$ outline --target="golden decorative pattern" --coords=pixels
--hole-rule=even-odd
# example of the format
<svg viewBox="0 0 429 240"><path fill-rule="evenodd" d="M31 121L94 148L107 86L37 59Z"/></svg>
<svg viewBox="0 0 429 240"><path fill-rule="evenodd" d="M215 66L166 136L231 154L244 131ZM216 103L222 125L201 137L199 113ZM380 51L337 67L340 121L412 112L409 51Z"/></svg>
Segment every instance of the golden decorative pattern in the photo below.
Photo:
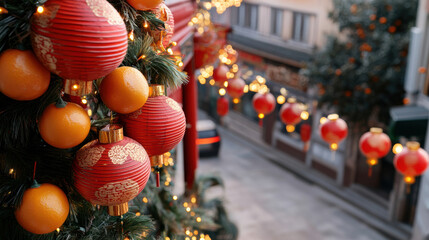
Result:
<svg viewBox="0 0 429 240"><path fill-rule="evenodd" d="M143 163L147 160L147 156L148 156L144 148L141 146L135 143L129 143L125 145L126 150L131 158L132 160L137 161Z"/></svg>
<svg viewBox="0 0 429 240"><path fill-rule="evenodd" d="M43 28L46 28L51 26L52 25L51 20L55 18L60 6L56 4L55 4L44 7L44 9L43 13L38 13L36 12L33 19L34 23Z"/></svg>
<svg viewBox="0 0 429 240"><path fill-rule="evenodd" d="M76 157L78 165L83 168L86 168L94 166L100 159L105 149L104 147L100 146L93 147L97 142L98 141L93 141L85 145L77 152Z"/></svg>
<svg viewBox="0 0 429 240"><path fill-rule="evenodd" d="M41 35L35 34L34 33L32 38L33 44L33 46L38 46L34 50L39 59L42 59L42 63L51 71L57 74L61 73L57 69L56 65L57 61L56 57L54 55L54 50L52 42L50 38Z"/></svg>
<svg viewBox="0 0 429 240"><path fill-rule="evenodd" d="M90 7L95 16L100 17L106 18L109 24L114 25L119 25L124 24L123 20L120 15L111 4L104 0L86 0L87 5Z"/></svg>
<svg viewBox="0 0 429 240"><path fill-rule="evenodd" d="M123 164L127 159L128 155L128 151L127 151L125 146L114 146L109 150L108 155L113 164Z"/></svg>
<svg viewBox="0 0 429 240"><path fill-rule="evenodd" d="M140 109L132 113L128 114L129 118L133 119L137 119L142 113L141 107Z"/></svg>
<svg viewBox="0 0 429 240"><path fill-rule="evenodd" d="M139 192L139 186L137 182L129 179L123 181L115 182L108 183L98 189L95 193L95 197L97 198L97 202L93 202L101 205L118 205L127 202L137 196Z"/></svg>
<svg viewBox="0 0 429 240"><path fill-rule="evenodd" d="M167 98L166 101L169 106L174 110L178 112L181 112L182 110L182 109L178 103L174 100L170 98Z"/></svg>

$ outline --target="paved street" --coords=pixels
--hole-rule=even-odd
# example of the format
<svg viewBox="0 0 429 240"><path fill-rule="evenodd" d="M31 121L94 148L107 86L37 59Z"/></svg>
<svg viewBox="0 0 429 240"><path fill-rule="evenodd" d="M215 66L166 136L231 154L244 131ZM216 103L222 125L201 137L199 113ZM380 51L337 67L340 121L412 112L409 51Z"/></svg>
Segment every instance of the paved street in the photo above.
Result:
<svg viewBox="0 0 429 240"><path fill-rule="evenodd" d="M239 227L239 240L323 240L379 240L387 238L364 223L355 218L339 206L345 206L342 200L317 186L309 183L265 159L248 143L227 130L221 129L222 144L219 158L202 158L199 163L198 174L214 173L219 175L223 178L226 188L224 194L229 216Z"/></svg>

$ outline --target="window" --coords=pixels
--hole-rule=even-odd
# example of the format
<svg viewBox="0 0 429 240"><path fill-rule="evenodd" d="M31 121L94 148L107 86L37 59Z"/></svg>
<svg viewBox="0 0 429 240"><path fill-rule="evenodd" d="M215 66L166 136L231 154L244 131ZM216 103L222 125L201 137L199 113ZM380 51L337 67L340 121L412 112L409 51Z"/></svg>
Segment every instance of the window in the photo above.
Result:
<svg viewBox="0 0 429 240"><path fill-rule="evenodd" d="M271 8L271 28L270 32L272 35L281 36L282 36L283 18L283 10L276 8Z"/></svg>
<svg viewBox="0 0 429 240"><path fill-rule="evenodd" d="M257 30L258 24L258 5L246 3L241 3L241 7L237 8L236 12L233 12L232 15L234 16L233 23L239 26L252 29L253 30Z"/></svg>
<svg viewBox="0 0 429 240"><path fill-rule="evenodd" d="M294 12L293 17L293 34L292 39L295 41L299 42L308 43L309 37L310 18L309 14L300 13L298 12Z"/></svg>

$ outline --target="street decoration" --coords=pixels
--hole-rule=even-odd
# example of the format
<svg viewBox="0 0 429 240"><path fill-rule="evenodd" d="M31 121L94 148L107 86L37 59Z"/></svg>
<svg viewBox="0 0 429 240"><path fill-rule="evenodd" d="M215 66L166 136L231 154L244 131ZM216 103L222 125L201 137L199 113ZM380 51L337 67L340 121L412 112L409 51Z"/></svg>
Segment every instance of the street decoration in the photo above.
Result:
<svg viewBox="0 0 429 240"><path fill-rule="evenodd" d="M367 156L367 163L369 167L368 171L368 175L371 176L372 172L372 167L378 164L378 159L382 158L388 154L391 148L391 141L389 137L385 134L381 128L374 128L369 129L371 130L362 135L359 141L359 148L363 155Z"/></svg>
<svg viewBox="0 0 429 240"><path fill-rule="evenodd" d="M402 174L404 178L403 177L404 182L408 185L415 183L415 178L420 175L424 173L427 168L429 164L429 157L427 153L424 149L420 148L419 142L411 141L406 143L406 147L400 153L396 154L393 161L395 167L398 172Z"/></svg>

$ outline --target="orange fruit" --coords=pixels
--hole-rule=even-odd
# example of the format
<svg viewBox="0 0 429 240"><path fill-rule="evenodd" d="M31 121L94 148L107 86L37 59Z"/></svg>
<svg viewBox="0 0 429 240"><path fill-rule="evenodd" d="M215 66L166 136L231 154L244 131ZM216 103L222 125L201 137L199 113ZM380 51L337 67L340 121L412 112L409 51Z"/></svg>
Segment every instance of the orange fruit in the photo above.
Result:
<svg viewBox="0 0 429 240"><path fill-rule="evenodd" d="M38 126L41 137L50 145L57 148L64 149L74 147L84 141L88 134L91 126L90 119L86 111L77 104L68 102L65 107L57 107L55 103L48 106L43 112L39 120Z"/></svg>
<svg viewBox="0 0 429 240"><path fill-rule="evenodd" d="M127 1L131 6L137 10L147 10L156 8L161 4L163 0L127 0Z"/></svg>
<svg viewBox="0 0 429 240"><path fill-rule="evenodd" d="M14 49L9 49L0 54L0 70L1 74L0 81L0 91L5 95L13 99L22 101L27 100L33 100L41 96L48 88L50 81L50 73L37 59L32 51L25 51Z"/></svg>
<svg viewBox="0 0 429 240"><path fill-rule="evenodd" d="M58 187L48 183L44 183L37 187L27 189L24 193L21 205L15 212L16 219L23 228L28 231L35 234L45 234L53 231L61 226L66 219L69 213L69 202L64 192Z"/></svg>
<svg viewBox="0 0 429 240"><path fill-rule="evenodd" d="M135 111L142 107L147 100L149 93L149 89L147 81L140 71L132 67L123 66L116 69L102 80L99 91L102 100L107 107L116 112L123 114L127 114Z"/></svg>

